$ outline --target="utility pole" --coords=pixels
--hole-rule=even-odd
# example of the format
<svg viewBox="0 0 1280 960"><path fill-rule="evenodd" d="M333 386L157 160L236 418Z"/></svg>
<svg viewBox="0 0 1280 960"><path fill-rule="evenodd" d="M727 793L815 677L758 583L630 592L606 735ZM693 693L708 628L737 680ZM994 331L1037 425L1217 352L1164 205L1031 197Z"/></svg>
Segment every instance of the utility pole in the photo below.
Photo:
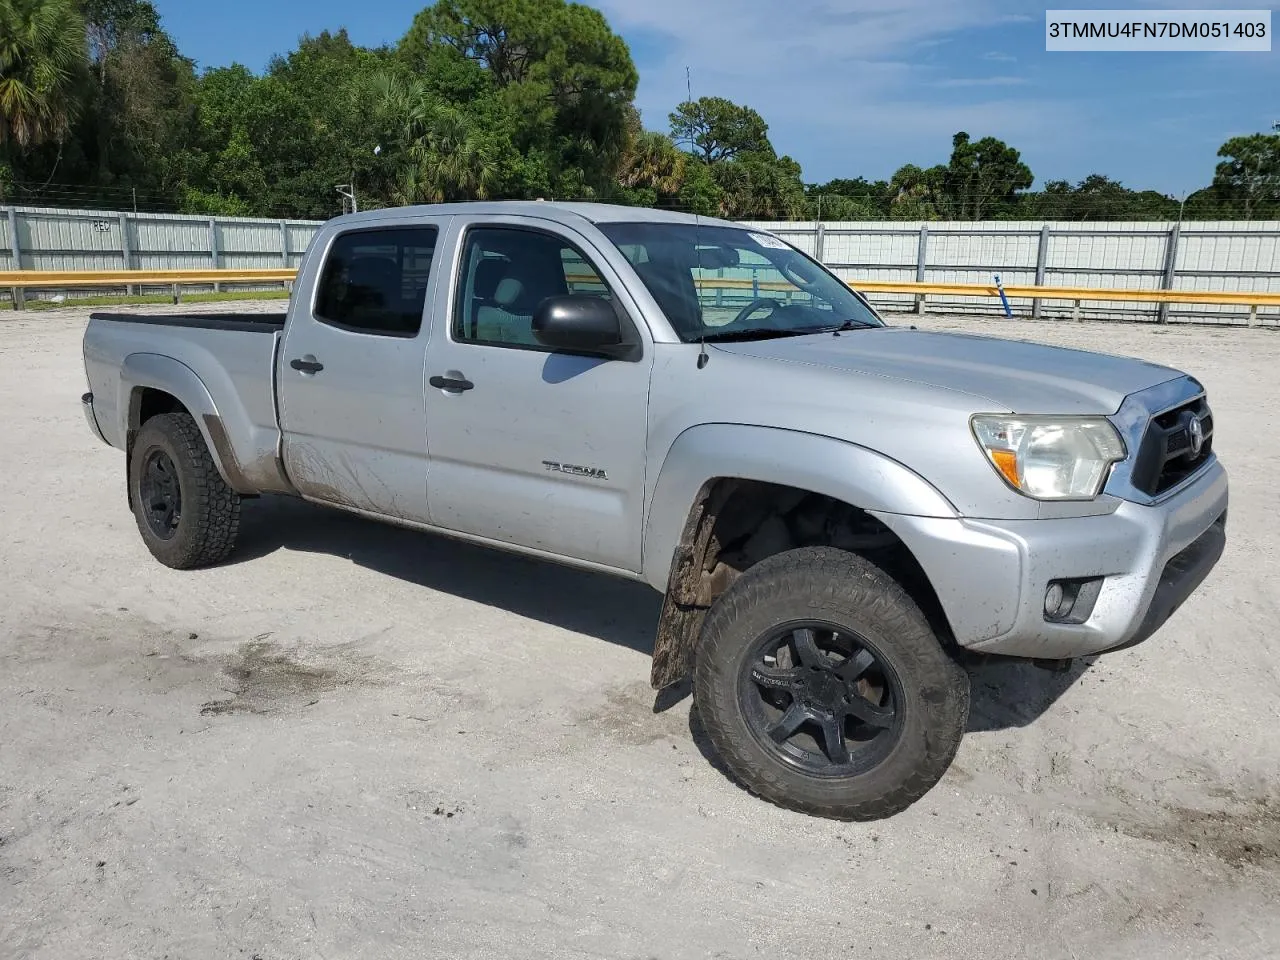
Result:
<svg viewBox="0 0 1280 960"><path fill-rule="evenodd" d="M336 185L335 189L343 197L343 213L351 212L355 213L359 212L358 202L355 191L354 178L353 182L348 184L342 184ZM348 200L350 204L350 212L347 208Z"/></svg>

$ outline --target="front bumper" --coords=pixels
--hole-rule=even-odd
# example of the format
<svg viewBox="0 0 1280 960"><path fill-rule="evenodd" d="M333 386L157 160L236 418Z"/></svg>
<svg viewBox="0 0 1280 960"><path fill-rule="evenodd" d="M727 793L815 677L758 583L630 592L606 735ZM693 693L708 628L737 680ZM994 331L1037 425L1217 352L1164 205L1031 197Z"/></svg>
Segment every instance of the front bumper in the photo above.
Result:
<svg viewBox="0 0 1280 960"><path fill-rule="evenodd" d="M1152 635L1203 581L1223 554L1229 486L1225 469L1214 459L1202 474L1171 498L1153 506L1123 501L1112 514L1080 518L1009 521L924 518L890 514L876 514L904 541L929 576L959 644L974 651L1033 658L1064 659L1133 645ZM1103 577L1094 608L1082 624L1050 622L1044 616L1044 599L1050 580Z"/></svg>

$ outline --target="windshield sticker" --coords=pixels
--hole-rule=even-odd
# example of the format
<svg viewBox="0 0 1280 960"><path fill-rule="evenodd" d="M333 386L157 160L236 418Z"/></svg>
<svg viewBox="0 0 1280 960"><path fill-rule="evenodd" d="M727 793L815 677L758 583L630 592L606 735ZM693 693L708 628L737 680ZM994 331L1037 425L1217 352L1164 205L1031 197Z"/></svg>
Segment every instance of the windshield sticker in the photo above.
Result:
<svg viewBox="0 0 1280 960"><path fill-rule="evenodd" d="M766 248L788 250L787 244L778 238L767 234L751 233L748 235L761 246Z"/></svg>

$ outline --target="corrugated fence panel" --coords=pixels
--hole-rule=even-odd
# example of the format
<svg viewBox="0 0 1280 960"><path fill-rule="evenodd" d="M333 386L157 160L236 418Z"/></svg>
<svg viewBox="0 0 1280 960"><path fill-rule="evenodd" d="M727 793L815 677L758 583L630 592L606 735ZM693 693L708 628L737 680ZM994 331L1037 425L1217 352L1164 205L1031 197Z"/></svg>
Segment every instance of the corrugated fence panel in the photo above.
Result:
<svg viewBox="0 0 1280 960"><path fill-rule="evenodd" d="M244 222L218 222L219 264L225 268L275 268L283 266L284 252L283 248L284 238L279 221Z"/></svg>
<svg viewBox="0 0 1280 960"><path fill-rule="evenodd" d="M893 272L909 267L910 279L914 279L919 245L919 224L884 222L835 222L824 225L824 245L823 258L826 263L835 267L849 268L859 272L864 279L888 280L894 279Z"/></svg>
<svg viewBox="0 0 1280 960"><path fill-rule="evenodd" d="M308 246L318 230L320 224L316 223L293 221L287 221L286 226L290 255L290 267L299 267Z"/></svg>
<svg viewBox="0 0 1280 960"><path fill-rule="evenodd" d="M124 261L118 216L113 214L86 215L61 211L20 211L17 220L17 235L22 254L20 267L27 269L98 270L124 268Z"/></svg>
<svg viewBox="0 0 1280 960"><path fill-rule="evenodd" d="M990 283L997 274L1005 285L1034 285L1039 272L1045 285L1157 289L1165 285L1171 233L1179 233L1171 285L1176 289L1280 292L1280 221L1152 223L987 221L983 222L825 222L821 227L811 222L749 222L748 226L774 232L810 255L818 256L845 280L913 281ZM0 209L0 269L100 270L119 269L206 269L214 265L227 268L298 267L321 222L13 207ZM1078 308L1082 315L1120 319L1152 319L1162 314L1159 307L1144 303L1083 301ZM1163 313L1171 320L1237 322L1248 317L1247 309L1228 306L1174 304ZM928 310L979 312L1002 309L997 298L928 298ZM912 309L917 301L914 294L875 294L874 302L892 309ZM1071 316L1078 306L1074 302L1044 299L1040 305L1044 317ZM12 262L8 210L14 209L21 258ZM1280 322L1280 308L1261 308L1256 318L1271 325ZM1031 298L1013 299L1014 310L1025 315L1031 311ZM921 228L926 228L923 269L920 262ZM29 295L52 295L53 291L32 291Z"/></svg>

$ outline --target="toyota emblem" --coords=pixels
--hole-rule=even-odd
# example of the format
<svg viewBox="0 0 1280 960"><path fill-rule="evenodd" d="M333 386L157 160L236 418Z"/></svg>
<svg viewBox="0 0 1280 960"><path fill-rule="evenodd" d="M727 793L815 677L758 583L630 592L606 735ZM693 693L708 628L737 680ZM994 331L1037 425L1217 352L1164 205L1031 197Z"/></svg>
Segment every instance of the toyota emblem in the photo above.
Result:
<svg viewBox="0 0 1280 960"><path fill-rule="evenodd" d="M1204 429L1200 418L1193 416L1188 424L1188 428L1190 443L1190 451L1193 457L1198 457L1202 450L1204 443Z"/></svg>

